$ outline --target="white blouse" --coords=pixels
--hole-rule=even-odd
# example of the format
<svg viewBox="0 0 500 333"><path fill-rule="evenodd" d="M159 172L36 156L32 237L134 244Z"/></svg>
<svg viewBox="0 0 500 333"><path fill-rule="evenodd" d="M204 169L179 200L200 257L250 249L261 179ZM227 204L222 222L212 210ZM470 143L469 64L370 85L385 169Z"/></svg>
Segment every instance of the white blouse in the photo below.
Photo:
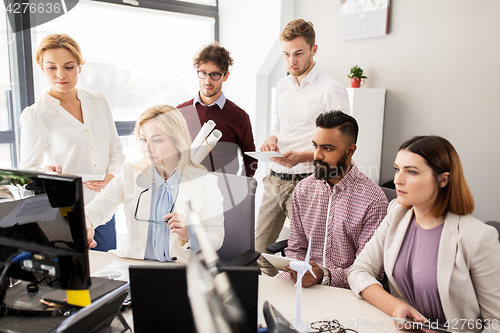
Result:
<svg viewBox="0 0 500 333"><path fill-rule="evenodd" d="M92 173L109 173L114 175L118 174L125 159L109 106L101 93L78 89L77 94L81 103L84 123L80 122L61 106L59 100L46 93L34 104L23 111L21 115L21 158L20 169L42 171L45 165L61 165L64 174ZM84 186L84 197L85 203L91 202L97 193Z"/></svg>

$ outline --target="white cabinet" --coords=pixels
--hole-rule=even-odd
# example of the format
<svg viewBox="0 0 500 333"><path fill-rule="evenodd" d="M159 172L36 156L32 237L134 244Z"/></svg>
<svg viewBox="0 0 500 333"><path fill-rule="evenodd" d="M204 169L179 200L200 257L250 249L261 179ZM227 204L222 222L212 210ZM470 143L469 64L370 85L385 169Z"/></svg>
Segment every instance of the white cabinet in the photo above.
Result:
<svg viewBox="0 0 500 333"><path fill-rule="evenodd" d="M357 149L353 156L353 160L361 171L379 185L380 179L381 160L385 99L386 89L368 88L347 88L352 115L357 120L359 127L359 131L357 143Z"/></svg>

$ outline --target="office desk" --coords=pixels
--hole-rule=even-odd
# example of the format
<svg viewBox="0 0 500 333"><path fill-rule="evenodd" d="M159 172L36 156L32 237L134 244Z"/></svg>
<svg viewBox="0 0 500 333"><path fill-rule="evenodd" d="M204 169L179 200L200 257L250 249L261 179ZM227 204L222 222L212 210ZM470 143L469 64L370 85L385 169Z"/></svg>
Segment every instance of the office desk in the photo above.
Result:
<svg viewBox="0 0 500 333"><path fill-rule="evenodd" d="M316 285L309 288L302 288L302 322L311 322L321 320L332 320L336 319L346 328L354 329L360 332L397 332L402 333L394 325L391 317L364 300L357 298L350 290L319 285ZM270 303L285 317L290 321L295 318L296 290L292 281L264 276L259 277L259 323L265 323L262 311L263 304L266 300Z"/></svg>
<svg viewBox="0 0 500 333"><path fill-rule="evenodd" d="M97 251L89 251L89 261L90 271L91 275L101 269L114 262L121 262L126 263L132 265L144 265L148 266L155 265L171 265L174 263L164 263L156 261L150 260L143 260L122 258L114 255L110 253Z"/></svg>
<svg viewBox="0 0 500 333"><path fill-rule="evenodd" d="M351 328L360 332L402 332L395 327L390 316L363 300L355 297L351 290L317 285L302 290L302 322L310 322L320 320L331 320L336 319L346 328ZM265 301L269 302L284 316L290 321L295 318L295 308L296 290L292 281L264 276L259 276L259 296L258 303L259 323L265 325L262 309ZM141 265L167 265L164 263L120 258L108 253L90 251L89 257L91 274L115 261ZM131 327L133 328L132 311L128 308L123 315ZM116 319L113 323L113 330L121 327Z"/></svg>
<svg viewBox="0 0 500 333"><path fill-rule="evenodd" d="M122 258L109 253L97 251L89 251L89 261L90 271L91 275L103 268L115 262L120 262L125 263L131 265L144 265L148 266L155 265L172 265L172 263L164 263L156 261L131 259ZM107 331L108 332L120 332L124 329L119 320L116 317ZM129 326L133 328L133 318L131 309L129 308L122 313Z"/></svg>

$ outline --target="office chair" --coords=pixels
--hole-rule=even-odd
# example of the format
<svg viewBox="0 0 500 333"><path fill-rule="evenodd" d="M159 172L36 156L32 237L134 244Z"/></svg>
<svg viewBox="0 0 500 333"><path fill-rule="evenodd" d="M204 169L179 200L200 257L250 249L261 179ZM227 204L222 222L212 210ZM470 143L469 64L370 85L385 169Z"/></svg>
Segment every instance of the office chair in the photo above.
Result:
<svg viewBox="0 0 500 333"><path fill-rule="evenodd" d="M497 229L497 231L499 234L499 241L500 239L500 222L496 221L486 221L485 223L491 226L492 226Z"/></svg>
<svg viewBox="0 0 500 333"><path fill-rule="evenodd" d="M217 251L220 259L221 265L230 266L248 266L255 262L261 254L255 250L255 193L257 185L257 181L252 178L223 173L213 172L218 179L218 185L224 199L224 221L225 233L224 242L221 248Z"/></svg>
<svg viewBox="0 0 500 333"><path fill-rule="evenodd" d="M398 198L397 197L397 193L395 189L385 187L381 187L381 188L386 196L389 203L394 199Z"/></svg>
<svg viewBox="0 0 500 333"><path fill-rule="evenodd" d="M286 256L284 251L285 249L288 245L288 240L282 240L282 241L274 243L266 247L266 251L267 251L274 254L280 252L282 256ZM388 188L384 187L381 187L381 188L386 196L388 201L390 202L394 199L397 198L397 193L395 189ZM500 223L500 222L496 222L499 223L499 227L497 228L500 228Z"/></svg>

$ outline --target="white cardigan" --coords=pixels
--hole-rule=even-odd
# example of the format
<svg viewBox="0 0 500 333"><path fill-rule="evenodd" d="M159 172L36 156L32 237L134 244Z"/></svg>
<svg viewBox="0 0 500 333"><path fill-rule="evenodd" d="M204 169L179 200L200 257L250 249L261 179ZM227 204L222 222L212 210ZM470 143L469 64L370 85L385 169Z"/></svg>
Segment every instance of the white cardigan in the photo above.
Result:
<svg viewBox="0 0 500 333"><path fill-rule="evenodd" d="M117 256L138 259L144 259L149 223L135 221L134 215L138 197L145 188L137 185L136 180L141 171L142 161L123 164L121 170L85 209L86 222L94 228L108 221L123 202L128 232L123 243L118 245L118 249L109 251ZM176 202L189 198L193 211L199 214L201 223L205 228L206 235L216 251L223 245L224 233L223 198L218 186L216 177L201 169L190 169L190 180L182 177ZM178 262L187 262L190 257L190 242L183 244L175 233L170 233L170 257L177 257ZM141 196L138 216L144 216L143 212L149 212L151 203L151 191L146 191ZM179 209L176 205L174 212Z"/></svg>
<svg viewBox="0 0 500 333"><path fill-rule="evenodd" d="M117 175L125 159L109 106L102 94L78 89L78 98L81 102L84 124L75 118L61 106L59 101L46 93L34 104L23 111L21 115L21 158L20 169L42 171L45 163L49 165L61 165L63 174L98 173L108 173ZM97 192L84 187L85 204L89 203L96 196Z"/></svg>
<svg viewBox="0 0 500 333"><path fill-rule="evenodd" d="M440 240L437 266L437 281L439 294L443 310L446 317L450 322L450 326L457 321L459 329L465 320L475 321L479 319L493 321L500 325L500 246L498 234L494 228L478 220L470 215L458 215L448 212L445 217L444 225ZM359 293L371 285L378 283L375 279L383 266L388 278L392 296L403 298L401 293L395 282L393 275L393 269L413 213L413 209L406 210L394 200L389 204L388 213L371 239L357 258L349 270L348 281L353 292L359 297ZM474 331L481 330L475 327Z"/></svg>

